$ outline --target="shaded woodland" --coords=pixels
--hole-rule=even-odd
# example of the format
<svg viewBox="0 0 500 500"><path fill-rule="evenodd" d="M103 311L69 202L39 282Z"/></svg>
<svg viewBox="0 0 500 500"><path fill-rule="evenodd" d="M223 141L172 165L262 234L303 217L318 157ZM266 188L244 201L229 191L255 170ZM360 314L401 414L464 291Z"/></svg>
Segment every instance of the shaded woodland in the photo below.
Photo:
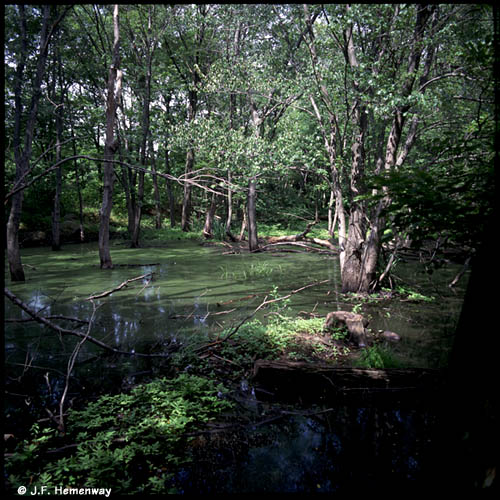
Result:
<svg viewBox="0 0 500 500"><path fill-rule="evenodd" d="M330 404L384 408L388 430L397 425L401 408L424 408L425 429L437 442L435 450L423 447L421 480L439 479L433 466L453 455L445 470L462 472L454 487L490 487L496 479L495 453L488 444L498 407L488 367L495 363L477 338L468 340L476 328L483 339L491 324L474 306L474 297L491 308L492 290L479 284L493 262L487 243L494 233L496 129L495 114L498 11L487 4L221 4L53 5L8 5L4 7L5 127L4 182L5 257L5 302L17 312L5 325L37 324L40 331L56 333L70 353L51 384L48 375L35 377L53 399L30 413L32 428L8 436L6 489L47 487L112 488L115 494L176 493L185 491L192 461L224 449L239 457L270 439L254 433L246 442L245 432L289 418L317 418L328 429ZM248 269L222 268L220 280L249 281L245 295L217 298L210 332L188 342L173 336L131 348L114 343L95 327L108 300L137 287L137 297L172 263L153 261L153 240L166 256L191 238L223 255L248 258ZM394 274L397 264L417 262L425 276L455 266L446 288L452 293L472 273L457 331L447 335L438 368L390 366L391 344L401 342L400 332L370 329L370 312L388 301L420 303L435 299L404 287ZM25 249L50 246L53 255L62 255L72 244L97 244L95 259L101 277L124 268L135 272L79 299L88 316L76 317L34 305ZM142 381L114 394L71 397L75 368L86 355L85 362L127 360L148 363ZM253 291L251 277L290 273L290 268L249 259L259 255L293 255L315 255L325 259L325 275L285 290ZM290 315L289 302L321 286L344 308L316 315L315 309ZM8 377L10 396L21 391L32 363L27 353L20 375ZM191 317L195 309L165 312L164 323ZM335 483L314 477L314 488L336 491ZM219 330L213 325L241 307L241 314ZM356 417L347 412L334 425L354 426ZM380 485L388 476L380 470L366 483ZM328 273L330 259L340 270L335 282ZM9 407L9 426L23 410ZM125 263L117 248L130 252Z"/></svg>

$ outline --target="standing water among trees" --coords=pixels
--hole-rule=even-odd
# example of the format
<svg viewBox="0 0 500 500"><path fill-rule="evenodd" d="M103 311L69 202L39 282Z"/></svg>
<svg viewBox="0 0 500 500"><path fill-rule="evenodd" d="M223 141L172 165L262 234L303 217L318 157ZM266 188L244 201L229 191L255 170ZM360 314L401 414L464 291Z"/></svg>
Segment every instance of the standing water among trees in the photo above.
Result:
<svg viewBox="0 0 500 500"><path fill-rule="evenodd" d="M461 300L494 205L494 46L496 10L484 4L262 4L88 5L9 5L5 7L5 167L6 275L4 292L17 371L8 372L10 391L30 401L25 432L10 444L10 485L21 485L20 469L54 484L72 474L82 486L104 479L96 457L80 443L67 441L86 420L104 422L92 439L104 441L121 476L114 479L136 491L162 492L181 488L181 443L217 433L207 423L231 416L243 426L232 404L240 404L260 424L286 415L265 401L266 391L280 395L279 377L297 377L296 387L321 386L323 369L332 385L356 393L358 369L378 370L394 395L407 380L435 380L428 371L446 368L457 317L456 299ZM126 415L107 429L98 406L78 415L88 394L81 366L106 363L105 352L115 367L135 366L152 401L160 401L157 416L143 415L151 435L143 436ZM52 365L48 348L37 363L30 337L56 331L64 343L64 358ZM125 385L116 404L139 409L141 392ZM56 459L72 461L73 451L88 460L90 472L65 469ZM29 425L41 419L42 407L51 438L49 449ZM362 373L362 383L374 394L380 389L367 371ZM21 451L30 435L40 446L29 457ZM172 410L164 398L177 402L180 418L160 419ZM142 468L141 479L128 477L129 464ZM171 470L161 471L159 455L169 456ZM482 471L481 485L491 480L490 463ZM328 411L329 398L316 392L314 404L322 402ZM26 414L17 403L9 403L10 414ZM166 446L160 451L153 446L162 434ZM40 391L51 395L52 403L40 402ZM51 365L53 379L36 367ZM22 392L27 380L33 380L32 394ZM123 444L126 432L136 448ZM87 271L91 284L79 280ZM261 393L248 388L250 378ZM405 374L383 370L406 368ZM235 489L248 483L234 479Z"/></svg>

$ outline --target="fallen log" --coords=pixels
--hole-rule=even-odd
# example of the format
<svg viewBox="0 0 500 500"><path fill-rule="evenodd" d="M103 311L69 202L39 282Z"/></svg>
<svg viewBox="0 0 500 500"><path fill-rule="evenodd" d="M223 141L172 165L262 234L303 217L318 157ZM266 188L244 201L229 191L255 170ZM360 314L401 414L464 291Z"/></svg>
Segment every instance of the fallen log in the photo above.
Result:
<svg viewBox="0 0 500 500"><path fill-rule="evenodd" d="M252 379L257 388L263 390L261 399L277 399L289 402L309 404L342 400L384 401L406 398L411 402L421 397L426 400L429 396L436 396L443 387L445 377L441 371L429 369L376 369L340 367L325 363L312 363L288 360L255 360ZM271 393L273 397L266 396L266 393Z"/></svg>
<svg viewBox="0 0 500 500"><path fill-rule="evenodd" d="M270 243L265 245L261 247L260 246L261 250L265 250L272 249L276 247L291 246L296 246L304 249L308 252L317 252L323 254L338 254L338 251L334 250L326 250L319 248L300 242L287 241L283 242ZM294 252L299 253L299 250L293 250L289 248L282 248L278 251L283 252ZM326 242L326 240L321 240L322 242ZM303 241L309 241L308 239Z"/></svg>
<svg viewBox="0 0 500 500"><path fill-rule="evenodd" d="M280 243L294 243L301 242L312 243L329 249L330 251L337 252L338 248L329 241L318 238L310 237L306 236L310 231L313 226L318 222L316 221L307 224L306 229L301 233L294 235L283 236L275 237L268 237L267 240L268 246L273 245Z"/></svg>

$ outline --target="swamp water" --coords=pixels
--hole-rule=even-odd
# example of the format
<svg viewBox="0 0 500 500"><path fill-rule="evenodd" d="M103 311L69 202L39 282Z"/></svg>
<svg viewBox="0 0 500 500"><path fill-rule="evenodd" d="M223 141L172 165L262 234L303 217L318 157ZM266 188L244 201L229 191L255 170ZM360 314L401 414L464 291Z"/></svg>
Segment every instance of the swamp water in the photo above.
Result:
<svg viewBox="0 0 500 500"><path fill-rule="evenodd" d="M220 248L203 246L192 241L176 241L159 248L127 249L121 241L112 246L113 270L99 270L97 244L66 245L61 252L53 252L48 248L24 249L22 255L27 279L25 283L10 283L5 267L6 286L24 302L44 316L61 315L89 319L93 309L89 296L111 290L127 280L153 272L153 280L147 277L95 302L97 309L91 335L114 347L148 353L153 344L157 352L172 342L188 343L237 324L271 294L282 296L308 284L328 279L328 283L318 285L291 296L289 307L294 314L303 311L324 315L332 310L349 309L361 303L362 313L371 316L370 329L396 331L403 340L391 349L402 367L441 368L447 358L462 303L467 275L453 292L447 286L458 270L458 266L449 265L428 276L417 262L400 263L395 271L403 286L435 299L431 302L388 300L374 301L348 300L340 294L338 259L302 254L261 254L223 255ZM421 459L431 452L430 442L437 431L436 416L431 409L355 407L341 406L285 416L275 423L250 429L238 441L239 450L214 448L212 459L208 460L211 444L201 450L197 468L184 471L178 478L178 488L184 492L336 491L347 481L372 481L397 477L401 480L418 480L422 473ZM7 322L5 326L5 364L7 381L14 381L24 373L28 364L32 367L20 386L6 397L6 431L27 414L39 415L41 406L56 403L62 391L68 358L76 344L74 338L62 338L32 322ZM151 373L151 361L135 357L95 357L101 350L87 343L80 353L75 369L71 396L85 395L91 397L97 392L115 392L141 381L141 373ZM5 298L5 317L9 319L27 318L26 314ZM44 374L49 374L50 385L44 382ZM64 323L69 328L76 328L74 323ZM259 318L265 321L264 310Z"/></svg>

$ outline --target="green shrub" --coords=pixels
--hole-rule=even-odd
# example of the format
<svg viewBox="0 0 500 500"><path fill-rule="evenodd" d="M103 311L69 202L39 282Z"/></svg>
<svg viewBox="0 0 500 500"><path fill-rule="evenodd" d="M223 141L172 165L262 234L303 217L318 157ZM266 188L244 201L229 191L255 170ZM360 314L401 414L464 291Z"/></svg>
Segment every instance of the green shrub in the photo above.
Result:
<svg viewBox="0 0 500 500"><path fill-rule="evenodd" d="M400 364L391 349L387 347L383 347L379 345L375 345L362 350L359 358L355 364L356 366L366 368L380 369L393 368L398 368Z"/></svg>
<svg viewBox="0 0 500 500"><path fill-rule="evenodd" d="M54 431L33 427L33 439L22 443L7 464L10 485L15 489L24 484L46 486L48 490L56 486L111 488L113 494L153 493L168 492L174 475L179 466L189 461L186 445L189 439L186 434L214 419L232 405L222 397L225 391L222 386L202 377L186 374L182 374L173 380L161 379L136 387L128 394L106 395L91 403L84 410L70 411L67 420L68 433L65 440L75 443L76 450L72 455L47 462L47 451L58 443Z"/></svg>

